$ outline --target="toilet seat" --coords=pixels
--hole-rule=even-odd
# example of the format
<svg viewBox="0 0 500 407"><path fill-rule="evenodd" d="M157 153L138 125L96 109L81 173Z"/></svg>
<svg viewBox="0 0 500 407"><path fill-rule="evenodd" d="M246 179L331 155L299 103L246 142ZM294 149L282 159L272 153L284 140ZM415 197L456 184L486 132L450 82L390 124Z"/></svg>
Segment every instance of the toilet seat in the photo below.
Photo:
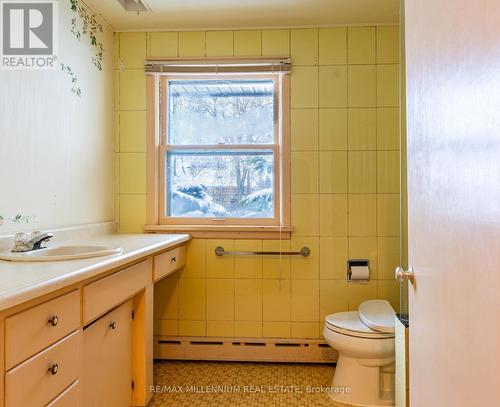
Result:
<svg viewBox="0 0 500 407"><path fill-rule="evenodd" d="M394 333L395 311L387 300L370 300L362 303L358 309L359 318L363 324L378 332L390 333Z"/></svg>
<svg viewBox="0 0 500 407"><path fill-rule="evenodd" d="M394 338L394 332L380 332L372 329L363 323L360 319L358 312L354 311L349 312L343 312L327 315L325 318L325 326L326 328L338 333L355 337L371 339L377 339Z"/></svg>

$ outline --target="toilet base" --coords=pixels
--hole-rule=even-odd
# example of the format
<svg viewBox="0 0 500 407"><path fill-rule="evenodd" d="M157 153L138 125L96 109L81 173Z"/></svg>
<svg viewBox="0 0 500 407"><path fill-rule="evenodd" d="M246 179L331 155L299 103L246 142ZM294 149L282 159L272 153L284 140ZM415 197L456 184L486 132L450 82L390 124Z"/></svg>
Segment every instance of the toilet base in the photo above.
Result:
<svg viewBox="0 0 500 407"><path fill-rule="evenodd" d="M328 395L335 401L356 406L365 407L394 406L394 385L395 378L393 364L385 366L371 366L368 360L357 359L339 355L339 357L333 379L332 388Z"/></svg>

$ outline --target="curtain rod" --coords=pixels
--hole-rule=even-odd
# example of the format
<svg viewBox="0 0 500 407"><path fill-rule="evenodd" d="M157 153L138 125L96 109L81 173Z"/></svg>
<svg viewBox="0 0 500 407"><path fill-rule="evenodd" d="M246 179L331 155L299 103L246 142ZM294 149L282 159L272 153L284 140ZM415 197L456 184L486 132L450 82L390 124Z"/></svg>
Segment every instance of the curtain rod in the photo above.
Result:
<svg viewBox="0 0 500 407"><path fill-rule="evenodd" d="M169 72L178 73L190 72L191 73L202 73L213 72L217 73L246 72L250 73L255 72L282 72L286 73L291 71L291 62L290 58L267 58L243 59L230 58L226 59L155 59L145 60L145 72L165 73Z"/></svg>

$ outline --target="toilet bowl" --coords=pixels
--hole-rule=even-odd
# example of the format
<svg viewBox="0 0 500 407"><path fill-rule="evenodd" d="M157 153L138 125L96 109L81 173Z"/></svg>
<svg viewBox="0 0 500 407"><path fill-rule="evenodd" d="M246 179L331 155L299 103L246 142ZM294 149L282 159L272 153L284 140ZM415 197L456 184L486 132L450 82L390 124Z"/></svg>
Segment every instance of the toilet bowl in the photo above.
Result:
<svg viewBox="0 0 500 407"><path fill-rule="evenodd" d="M389 303L384 300L371 300L362 303L357 311L335 313L325 317L324 336L327 343L337 351L339 355L329 396L336 401L357 406L394 406L394 382L395 372L394 365L395 357L394 322L395 312Z"/></svg>

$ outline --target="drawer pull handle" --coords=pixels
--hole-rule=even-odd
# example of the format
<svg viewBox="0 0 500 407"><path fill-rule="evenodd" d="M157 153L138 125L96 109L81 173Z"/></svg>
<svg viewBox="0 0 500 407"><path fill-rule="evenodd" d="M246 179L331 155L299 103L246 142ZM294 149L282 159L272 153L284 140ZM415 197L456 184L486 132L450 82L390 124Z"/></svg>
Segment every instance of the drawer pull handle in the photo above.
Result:
<svg viewBox="0 0 500 407"><path fill-rule="evenodd" d="M56 375L58 373L59 367L57 363L54 364L48 369L49 371L52 375Z"/></svg>
<svg viewBox="0 0 500 407"><path fill-rule="evenodd" d="M58 325L59 321L59 319L57 315L54 315L54 316L50 318L48 322L49 322L50 325L54 327Z"/></svg>
<svg viewBox="0 0 500 407"><path fill-rule="evenodd" d="M114 321L110 323L109 326L112 330L115 330L117 326L116 321L115 323Z"/></svg>
<svg viewBox="0 0 500 407"><path fill-rule="evenodd" d="M171 264L176 262L176 257L172 257L171 260Z"/></svg>

